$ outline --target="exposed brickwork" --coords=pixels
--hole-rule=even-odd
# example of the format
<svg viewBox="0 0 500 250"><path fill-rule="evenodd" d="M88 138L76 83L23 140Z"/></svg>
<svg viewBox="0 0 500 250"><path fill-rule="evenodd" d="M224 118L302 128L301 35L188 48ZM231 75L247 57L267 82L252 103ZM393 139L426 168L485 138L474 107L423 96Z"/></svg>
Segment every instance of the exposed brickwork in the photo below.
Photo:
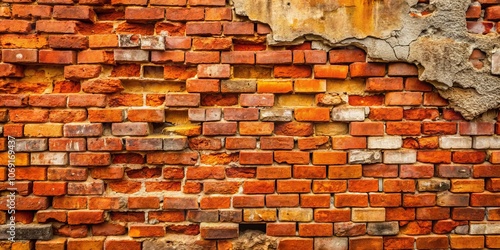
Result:
<svg viewBox="0 0 500 250"><path fill-rule="evenodd" d="M162 249L168 246L153 240L181 234L192 249L232 249L231 241L241 233L239 224L263 224L267 235L278 237L278 249L469 249L500 248L500 228L496 222L500 218L500 137L500 117L485 116L481 121L466 121L452 109L429 83L418 81L418 69L411 64L370 62L363 50L353 47L336 48L329 51L313 50L310 42L292 46L272 46L265 43L269 29L265 24L234 20L230 3L223 0L82 0L78 2L62 0L9 0L0 5L0 135L0 192L7 189L8 136L16 137L16 170L18 242L0 241L0 249ZM473 1L466 14L469 31L476 33L496 32L500 18L500 2L496 0ZM0 197L0 224L8 224L7 198ZM480 51L470 58L479 67L482 59Z"/></svg>

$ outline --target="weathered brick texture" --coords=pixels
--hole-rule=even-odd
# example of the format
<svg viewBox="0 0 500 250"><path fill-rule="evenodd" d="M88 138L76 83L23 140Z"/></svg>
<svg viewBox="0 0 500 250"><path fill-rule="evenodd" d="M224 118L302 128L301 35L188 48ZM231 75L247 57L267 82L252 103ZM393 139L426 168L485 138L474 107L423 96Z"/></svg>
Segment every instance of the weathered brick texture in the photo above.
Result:
<svg viewBox="0 0 500 250"><path fill-rule="evenodd" d="M418 80L418 67L400 62L373 62L360 47L338 47L327 51L315 48L309 40L297 45L272 45L266 43L266 36L272 32L267 25L237 18L229 1L219 0L37 0L6 0L0 6L0 192L0 249L131 249L168 249L174 244L190 249L234 249L235 239L246 234L247 228L258 228L273 241L269 249L288 250L359 249L500 249L500 128L500 116L493 111L477 120L465 121L429 83ZM465 14L469 31L475 33L498 33L500 17L500 0L479 0L472 2ZM16 243L6 241L9 220L7 191L9 148L16 151ZM477 69L483 67L484 55L475 50L470 59ZM16 146L11 148L7 136L16 137Z"/></svg>

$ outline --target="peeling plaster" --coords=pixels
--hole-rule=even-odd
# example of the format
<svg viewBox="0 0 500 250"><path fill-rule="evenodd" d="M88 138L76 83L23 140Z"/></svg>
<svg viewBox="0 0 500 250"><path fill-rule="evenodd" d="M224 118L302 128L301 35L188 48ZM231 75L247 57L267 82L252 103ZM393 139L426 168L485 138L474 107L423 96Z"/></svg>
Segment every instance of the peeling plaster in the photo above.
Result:
<svg viewBox="0 0 500 250"><path fill-rule="evenodd" d="M451 106L461 113L467 119L472 119L489 110L500 107L500 77L490 73L500 66L492 63L492 58L500 44L499 34L482 35L469 33L466 27L465 14L471 0L431 0L428 5L417 4L418 0L252 0L233 0L236 14L246 16L252 20L269 24L272 30L268 37L269 44L293 44L312 39L314 48L328 50L334 47L352 45L366 49L370 61L402 61L416 64L419 68L419 79L431 83L436 86L443 97L449 100ZM486 53L483 69L477 69L468 61L473 49L479 49Z"/></svg>

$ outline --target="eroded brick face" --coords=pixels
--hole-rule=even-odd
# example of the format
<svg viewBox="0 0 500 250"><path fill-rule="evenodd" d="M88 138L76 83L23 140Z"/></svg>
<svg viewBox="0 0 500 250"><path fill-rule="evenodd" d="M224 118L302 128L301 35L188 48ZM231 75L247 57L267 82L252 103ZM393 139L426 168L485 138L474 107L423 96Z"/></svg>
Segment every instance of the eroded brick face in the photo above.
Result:
<svg viewBox="0 0 500 250"><path fill-rule="evenodd" d="M465 121L430 84L418 80L417 66L399 62L372 62L363 50L353 47L339 47L328 51L316 49L308 41L291 47L266 44L266 37L271 31L265 24L233 19L232 5L225 0L81 0L77 3L65 0L9 0L0 5L0 135L0 192L8 189L9 136L16 137L16 202L17 242L11 243L2 237L9 219L7 196L0 197L0 249L164 249L171 243L188 245L187 249L232 249L234 242L250 224L258 224L279 250L362 249L467 249L500 248L500 167L500 116L487 115L476 121ZM500 0L480 0L472 3L466 13L468 29L474 33L494 33L500 19ZM479 65L483 59L478 51L470 60Z"/></svg>

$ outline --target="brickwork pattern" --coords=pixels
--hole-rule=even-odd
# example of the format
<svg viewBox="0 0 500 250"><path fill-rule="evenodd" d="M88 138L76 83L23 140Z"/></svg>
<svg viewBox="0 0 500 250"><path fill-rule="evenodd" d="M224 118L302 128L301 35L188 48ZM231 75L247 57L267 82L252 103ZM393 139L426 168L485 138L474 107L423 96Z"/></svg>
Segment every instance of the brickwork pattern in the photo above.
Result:
<svg viewBox="0 0 500 250"><path fill-rule="evenodd" d="M369 62L363 50L353 47L336 48L329 51L313 50L309 42L291 46L271 46L266 44L267 26L237 17L225 0L85 0L4 0L0 5L0 40L2 59L0 66L0 160L0 228L4 230L9 218L7 211L7 136L16 136L17 242L0 241L0 249L73 250L86 249L129 250L162 248L153 240L170 237L193 240L192 249L232 249L232 241L247 224L259 224L268 236L277 237L279 250L360 249L467 249L500 248L500 150L500 117L492 112L474 121L465 121L430 84L419 81L417 68L410 64ZM498 0L481 0L480 4L486 11L485 20L496 21ZM467 14L468 18L480 19L470 13L478 6L475 2Z"/></svg>

